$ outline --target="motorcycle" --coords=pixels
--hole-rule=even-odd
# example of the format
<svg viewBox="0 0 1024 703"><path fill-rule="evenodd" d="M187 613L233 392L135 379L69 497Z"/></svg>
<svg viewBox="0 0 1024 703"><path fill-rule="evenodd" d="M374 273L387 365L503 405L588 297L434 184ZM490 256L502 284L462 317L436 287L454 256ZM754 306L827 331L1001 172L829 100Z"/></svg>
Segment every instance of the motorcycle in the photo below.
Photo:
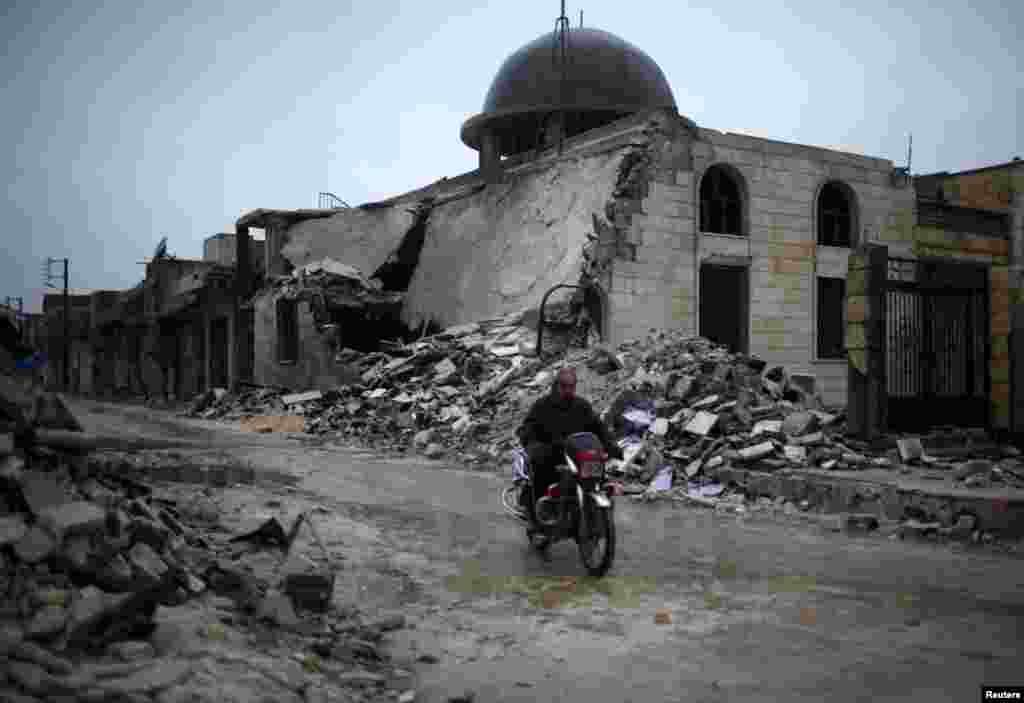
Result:
<svg viewBox="0 0 1024 703"><path fill-rule="evenodd" d="M613 498L622 494L622 486L616 482L607 480L606 467L608 457L598 437L591 433L578 433L567 437L563 464L558 465L559 481L549 484L540 496L527 473L521 469L516 471L512 484L502 491L502 502L506 512L527 523L527 537L536 550L544 550L554 543L564 539L575 539L583 565L591 576L601 577L610 569L614 560L616 541L613 513L614 507ZM525 508L532 501L537 519L537 525L532 524Z"/></svg>

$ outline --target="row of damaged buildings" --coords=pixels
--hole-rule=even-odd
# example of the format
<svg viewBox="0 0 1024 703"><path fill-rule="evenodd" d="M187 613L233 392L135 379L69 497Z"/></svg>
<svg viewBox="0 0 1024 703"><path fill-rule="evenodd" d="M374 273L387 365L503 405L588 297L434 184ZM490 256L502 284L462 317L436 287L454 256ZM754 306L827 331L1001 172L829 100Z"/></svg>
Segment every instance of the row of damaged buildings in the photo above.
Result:
<svg viewBox="0 0 1024 703"><path fill-rule="evenodd" d="M709 129L680 114L662 69L641 50L607 31L571 28L571 63L552 61L556 37L544 35L511 54L495 76L480 113L462 124L461 141L479 153L479 169L381 202L333 209L257 210L244 214L221 241L234 251L230 261L153 260L139 289L117 294L118 305L95 304L90 328L94 386L133 389L134 366L148 348L158 350L175 396L245 382L302 390L335 386L346 380L345 350L372 351L392 340L535 308L555 286L583 285L586 312L599 337L614 344L663 328L697 334L815 378L816 389L829 404L845 404L870 376L872 398L889 409L875 419L892 427L951 424L1024 432L1024 162L1017 159L973 170L916 175L884 158Z"/></svg>

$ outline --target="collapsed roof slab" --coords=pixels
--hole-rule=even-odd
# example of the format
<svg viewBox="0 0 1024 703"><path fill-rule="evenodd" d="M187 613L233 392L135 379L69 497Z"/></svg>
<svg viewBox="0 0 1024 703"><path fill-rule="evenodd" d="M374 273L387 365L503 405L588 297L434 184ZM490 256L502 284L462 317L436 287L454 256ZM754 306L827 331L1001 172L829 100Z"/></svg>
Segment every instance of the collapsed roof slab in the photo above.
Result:
<svg viewBox="0 0 1024 703"><path fill-rule="evenodd" d="M354 208L341 210L328 217L301 221L289 228L286 242L282 249L282 255L296 268L328 258L356 268L368 275L377 270L399 246L403 238L414 222L414 215L410 212L411 204L407 206L396 204L388 207L376 208Z"/></svg>
<svg viewBox="0 0 1024 703"><path fill-rule="evenodd" d="M412 328L429 319L444 326L501 316L537 305L546 291L556 284L575 283L579 276L587 235L593 233L593 217L602 215L616 185L620 163L630 147L553 160L542 167L519 174L507 184L495 186L436 206L431 212L418 266L409 285L402 320Z"/></svg>

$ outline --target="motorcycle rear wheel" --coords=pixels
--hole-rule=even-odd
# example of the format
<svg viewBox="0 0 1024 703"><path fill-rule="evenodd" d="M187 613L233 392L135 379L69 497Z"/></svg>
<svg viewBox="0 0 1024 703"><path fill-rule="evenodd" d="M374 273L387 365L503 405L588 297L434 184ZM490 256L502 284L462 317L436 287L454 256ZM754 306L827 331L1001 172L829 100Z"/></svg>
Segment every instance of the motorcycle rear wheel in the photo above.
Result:
<svg viewBox="0 0 1024 703"><path fill-rule="evenodd" d="M611 567L615 558L616 538L614 522L611 509L598 507L592 504L588 508L590 520L590 534L586 540L578 540L578 548L581 560L589 575L595 577L603 577ZM600 557L596 556L598 552L597 545L604 545L600 552Z"/></svg>

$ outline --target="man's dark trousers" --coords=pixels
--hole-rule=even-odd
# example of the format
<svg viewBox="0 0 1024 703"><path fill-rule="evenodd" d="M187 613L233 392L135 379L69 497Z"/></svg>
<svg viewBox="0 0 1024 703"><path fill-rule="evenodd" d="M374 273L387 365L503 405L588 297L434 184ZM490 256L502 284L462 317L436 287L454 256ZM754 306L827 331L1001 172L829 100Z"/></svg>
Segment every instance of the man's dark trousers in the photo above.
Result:
<svg viewBox="0 0 1024 703"><path fill-rule="evenodd" d="M558 481L557 465L562 462L562 449L561 445L536 442L527 446L528 462L535 498L538 499L544 495L549 485ZM535 503L527 506L531 517L534 518Z"/></svg>

